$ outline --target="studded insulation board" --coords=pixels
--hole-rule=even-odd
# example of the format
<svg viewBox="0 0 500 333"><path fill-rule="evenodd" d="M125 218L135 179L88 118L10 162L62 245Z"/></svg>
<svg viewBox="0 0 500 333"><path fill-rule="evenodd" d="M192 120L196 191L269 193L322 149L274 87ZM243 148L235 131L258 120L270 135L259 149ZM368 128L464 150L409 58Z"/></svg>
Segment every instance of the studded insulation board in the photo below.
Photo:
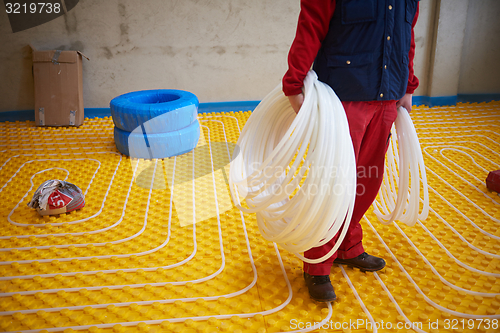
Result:
<svg viewBox="0 0 500 333"><path fill-rule="evenodd" d="M378 273L364 273L348 267L332 266L331 277L338 299L331 304L316 303L309 298L302 276L301 262L293 255L266 241L259 234L254 215L242 213L231 204L227 185L228 165L239 134L251 112L199 114L203 131L197 147L192 153L163 160L132 160L118 153L114 145L112 118L89 119L79 128L36 128L33 122L2 123L0 138L0 331L49 332L283 332L499 332L500 304L500 196L486 189L485 180L489 170L500 169L500 103L479 104L462 104L452 107L415 107L411 115L418 132L426 165L431 207L428 219L410 227L397 223L387 226L380 224L370 210L363 219L364 243L367 252L386 258L387 267ZM70 181L83 189L87 203L83 209L59 216L42 217L26 206L39 183L52 178Z"/></svg>

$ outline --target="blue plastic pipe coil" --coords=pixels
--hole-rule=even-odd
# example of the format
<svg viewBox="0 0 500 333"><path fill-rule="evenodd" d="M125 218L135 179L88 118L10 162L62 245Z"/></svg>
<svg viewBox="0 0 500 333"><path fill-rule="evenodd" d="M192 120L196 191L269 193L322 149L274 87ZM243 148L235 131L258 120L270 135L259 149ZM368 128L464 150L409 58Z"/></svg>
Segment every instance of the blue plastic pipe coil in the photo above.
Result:
<svg viewBox="0 0 500 333"><path fill-rule="evenodd" d="M132 92L114 98L110 103L111 114L115 125L114 136L117 149L122 153L131 157L148 159L169 157L182 154L190 151L196 147L200 134L200 127L197 117L197 112L199 103L197 97L192 93L180 90L161 89Z"/></svg>
<svg viewBox="0 0 500 333"><path fill-rule="evenodd" d="M134 131L139 126L143 125L147 133L163 133L177 130L188 126L194 122L197 118L197 113L199 102L195 95L187 91L166 89L149 90L126 93L111 100L110 105L111 113L115 126L122 130L130 132Z"/></svg>

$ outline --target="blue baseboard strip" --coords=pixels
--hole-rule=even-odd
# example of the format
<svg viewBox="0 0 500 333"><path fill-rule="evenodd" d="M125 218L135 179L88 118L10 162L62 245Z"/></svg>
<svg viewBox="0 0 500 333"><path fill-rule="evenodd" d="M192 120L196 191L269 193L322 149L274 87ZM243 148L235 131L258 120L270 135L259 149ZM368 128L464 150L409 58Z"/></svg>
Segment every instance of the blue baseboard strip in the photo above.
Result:
<svg viewBox="0 0 500 333"><path fill-rule="evenodd" d="M438 97L418 96L413 96L413 104L417 106L424 105L431 107L453 105L457 103L478 103L496 101L500 101L500 94L460 94L456 96L442 96ZM260 101L233 101L229 102L221 102L199 103L199 113L206 113L238 111L253 111ZM34 110L20 110L18 111L8 111L0 112L0 122L33 121L35 120ZM111 116L109 108L85 108L85 117L90 118L102 118Z"/></svg>
<svg viewBox="0 0 500 333"><path fill-rule="evenodd" d="M101 118L110 117L111 115L109 106L108 108L85 108L85 117L92 118L96 118L94 117Z"/></svg>
<svg viewBox="0 0 500 333"><path fill-rule="evenodd" d="M34 121L35 117L34 110L20 110L18 111L8 111L0 112L0 122L4 122L8 121L11 122L22 121L20 122L29 121Z"/></svg>
<svg viewBox="0 0 500 333"><path fill-rule="evenodd" d="M414 96L412 99L413 105L419 106L421 105L425 105L431 107L438 106L455 105L457 102L457 96L443 96L438 97L420 96Z"/></svg>
<svg viewBox="0 0 500 333"><path fill-rule="evenodd" d="M413 100L413 104L418 106L422 105L426 105L430 107L440 106L455 105L458 103L479 103L495 101L500 101L500 94L460 94L455 96L441 96L437 97L421 96L414 96L412 100Z"/></svg>
<svg viewBox="0 0 500 333"><path fill-rule="evenodd" d="M500 94L459 94L457 97L457 102L464 103L479 103L495 101L500 101Z"/></svg>
<svg viewBox="0 0 500 333"><path fill-rule="evenodd" d="M253 111L260 102L260 101L233 101L231 102L222 102L204 103L200 103L198 108L199 113L226 112L233 111Z"/></svg>

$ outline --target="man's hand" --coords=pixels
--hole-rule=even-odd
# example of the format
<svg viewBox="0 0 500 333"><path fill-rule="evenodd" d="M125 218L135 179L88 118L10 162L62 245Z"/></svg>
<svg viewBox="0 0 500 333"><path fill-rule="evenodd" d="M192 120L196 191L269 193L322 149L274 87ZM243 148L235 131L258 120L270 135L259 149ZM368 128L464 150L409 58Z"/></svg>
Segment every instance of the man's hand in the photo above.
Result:
<svg viewBox="0 0 500 333"><path fill-rule="evenodd" d="M304 100L304 96L303 93L300 93L300 94L288 96L288 98L293 109L296 113L297 115L302 105ZM411 94L410 97L411 99Z"/></svg>
<svg viewBox="0 0 500 333"><path fill-rule="evenodd" d="M412 102L412 94L407 93L397 102L396 106L397 108L400 106L404 107L409 112L411 112Z"/></svg>

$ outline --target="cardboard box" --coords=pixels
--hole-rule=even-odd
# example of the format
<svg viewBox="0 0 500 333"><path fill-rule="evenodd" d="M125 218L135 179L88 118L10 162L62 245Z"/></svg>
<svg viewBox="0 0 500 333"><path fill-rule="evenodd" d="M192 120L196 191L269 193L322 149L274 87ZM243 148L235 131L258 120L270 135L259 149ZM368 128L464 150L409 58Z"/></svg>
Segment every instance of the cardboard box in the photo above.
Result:
<svg viewBox="0 0 500 333"><path fill-rule="evenodd" d="M39 51L33 48L33 66L35 101L35 122L37 126L79 126L83 123L84 117L82 70L82 56L88 59L80 51L63 51L57 50L43 51Z"/></svg>

